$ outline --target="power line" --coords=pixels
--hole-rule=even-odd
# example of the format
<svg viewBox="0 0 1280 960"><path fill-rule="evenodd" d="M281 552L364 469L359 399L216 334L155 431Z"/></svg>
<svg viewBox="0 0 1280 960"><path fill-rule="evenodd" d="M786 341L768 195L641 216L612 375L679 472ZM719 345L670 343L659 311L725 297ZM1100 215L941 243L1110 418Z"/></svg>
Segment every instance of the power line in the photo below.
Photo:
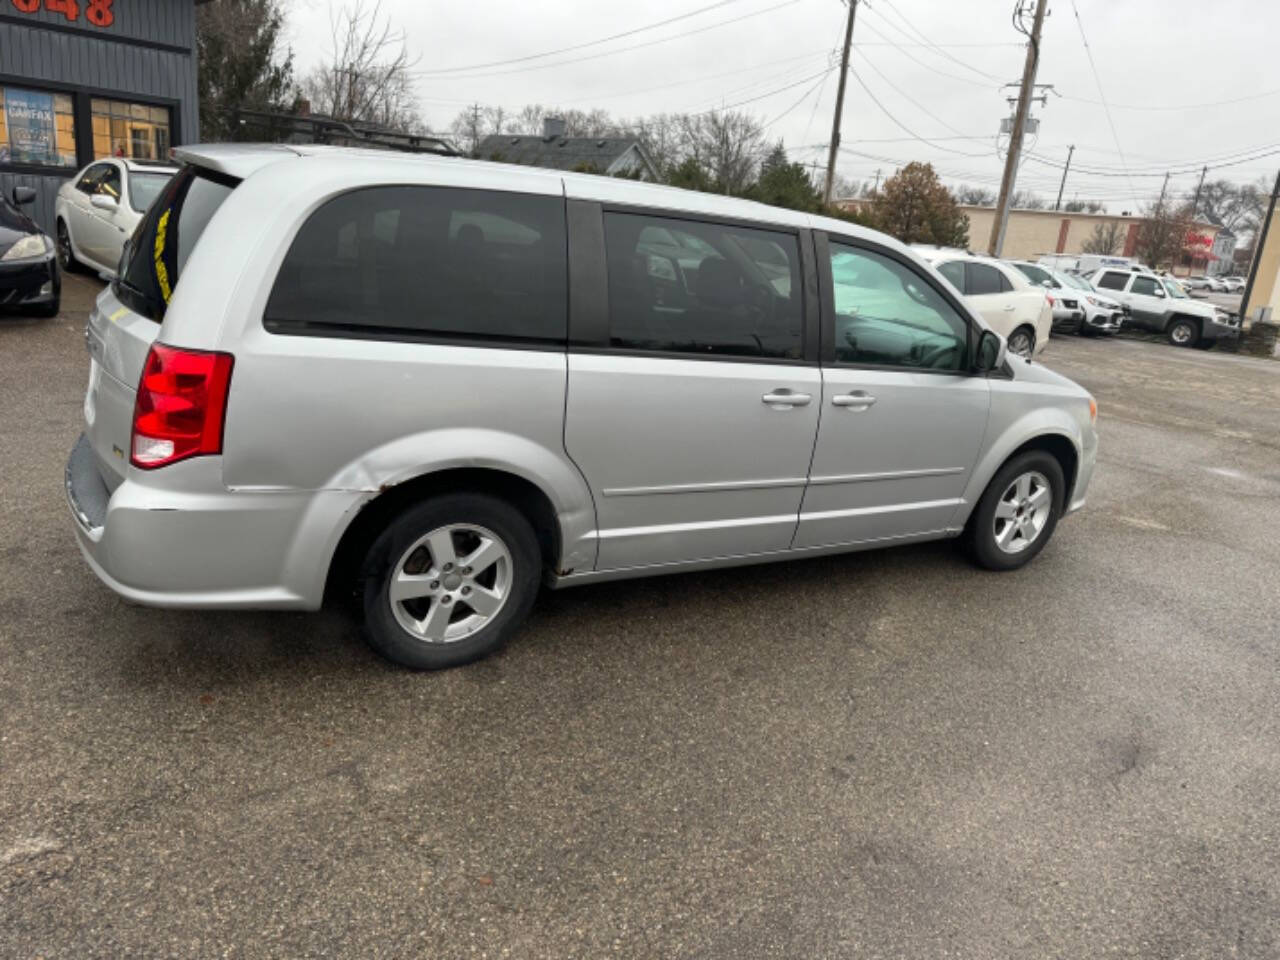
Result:
<svg viewBox="0 0 1280 960"><path fill-rule="evenodd" d="M432 75L462 73L521 63L584 49L627 37L691 18L706 12L735 3L741 0L719 0L717 2L690 12L602 38L544 52L520 57L471 65L450 67L419 71L422 75Z"/></svg>
<svg viewBox="0 0 1280 960"><path fill-rule="evenodd" d="M1173 105L1127 104L1110 104L1112 108L1142 111L1169 111L1178 112L1224 106L1266 98L1280 94L1280 88L1275 89L1230 99L1192 104ZM1099 101L1063 94L1058 94L1061 98L1094 105L1106 105Z"/></svg>
<svg viewBox="0 0 1280 960"><path fill-rule="evenodd" d="M409 71L410 75L438 80L467 80L509 75L556 68L608 57L696 35L766 14L801 2L801 0L786 0L780 3L744 15L668 36L587 56L506 70L463 74L454 73L442 74L431 71Z"/></svg>
<svg viewBox="0 0 1280 960"><path fill-rule="evenodd" d="M1125 171L1125 176L1132 193L1133 191L1132 181L1128 177L1127 170L1128 166L1110 108L1107 103L1096 65L1075 0L1070 0L1074 16L1087 57L1095 83L1122 166ZM1135 191L1133 198L1136 206L1137 200Z"/></svg>
<svg viewBox="0 0 1280 960"><path fill-rule="evenodd" d="M1165 169L1157 171L1132 171L1124 168L1119 172L1103 169L1081 167L1077 164L1077 171L1092 176L1100 177L1151 178L1163 177L1169 174L1176 176L1197 174L1202 167L1212 170L1240 165L1280 154L1280 147L1272 147L1262 152L1215 162L1192 162L1190 166L1179 169ZM1062 164L1058 161L1032 154L1028 158L1040 164L1061 169Z"/></svg>
<svg viewBox="0 0 1280 960"><path fill-rule="evenodd" d="M917 134L900 121L894 113L887 109L871 90L851 64L848 70L868 96L884 115L913 139L942 151L968 157L987 157L989 154L978 154L961 151L935 143Z"/></svg>
<svg viewBox="0 0 1280 960"><path fill-rule="evenodd" d="M761 129L766 129L779 121L792 112L812 94L823 85L835 67L831 67L824 71L817 84L805 91L798 100L771 120L764 124Z"/></svg>
<svg viewBox="0 0 1280 960"><path fill-rule="evenodd" d="M862 52L862 60L893 90L927 116L955 134L959 133L958 129L936 115L894 84L871 60L866 54ZM985 137L977 139L988 139Z"/></svg>
<svg viewBox="0 0 1280 960"><path fill-rule="evenodd" d="M990 81L1001 82L1000 78L979 69L949 54L922 32L889 0L881 0L885 5L897 15L910 29L916 35L928 46L947 59L960 66ZM881 15L887 24L893 24Z"/></svg>

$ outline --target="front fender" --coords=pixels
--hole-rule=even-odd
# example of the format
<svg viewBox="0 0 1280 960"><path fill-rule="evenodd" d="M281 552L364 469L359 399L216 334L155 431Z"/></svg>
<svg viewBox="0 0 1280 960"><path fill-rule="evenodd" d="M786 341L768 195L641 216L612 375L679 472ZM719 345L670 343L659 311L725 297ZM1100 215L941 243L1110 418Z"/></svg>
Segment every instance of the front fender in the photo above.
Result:
<svg viewBox="0 0 1280 960"><path fill-rule="evenodd" d="M1063 437L1071 443L1075 451L1077 461L1075 475L1067 479L1073 489L1091 453L1087 447L1085 433L1080 423L1072 413L1057 406L1046 406L1023 412L1004 424L997 423L994 409L984 441L984 451L971 474L964 492L962 505L958 509L951 525L956 528L963 527L976 504L996 473L1015 451L1030 441L1046 435Z"/></svg>

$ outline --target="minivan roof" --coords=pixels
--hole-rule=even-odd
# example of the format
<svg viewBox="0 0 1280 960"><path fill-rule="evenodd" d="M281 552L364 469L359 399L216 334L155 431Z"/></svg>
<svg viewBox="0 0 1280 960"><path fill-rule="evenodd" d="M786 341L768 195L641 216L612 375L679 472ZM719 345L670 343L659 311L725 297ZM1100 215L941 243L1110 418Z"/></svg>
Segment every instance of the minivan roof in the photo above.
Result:
<svg viewBox="0 0 1280 960"><path fill-rule="evenodd" d="M850 236L874 237L883 243L906 250L898 241L844 220L772 206L755 201L641 181L432 154L413 154L367 148L304 144L222 143L174 147L173 154L179 160L242 180L262 168L286 160L315 157L377 163L391 169L408 166L421 170L426 165L439 168L443 185L451 185L448 172L468 168L474 173L466 180L474 182L476 172L483 170L493 175L492 189L520 189L509 185L516 175L527 184L543 179L551 192L563 191L566 197L609 203L665 208L744 220L771 222L798 227L812 227Z"/></svg>

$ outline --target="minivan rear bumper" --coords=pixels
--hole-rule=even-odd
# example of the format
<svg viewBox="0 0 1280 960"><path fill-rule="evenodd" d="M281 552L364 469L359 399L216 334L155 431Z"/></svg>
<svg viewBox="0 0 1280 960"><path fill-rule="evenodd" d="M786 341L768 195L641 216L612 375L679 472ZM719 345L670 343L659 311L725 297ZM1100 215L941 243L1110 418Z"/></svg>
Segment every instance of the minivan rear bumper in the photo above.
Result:
<svg viewBox="0 0 1280 960"><path fill-rule="evenodd" d="M91 569L107 587L127 599L148 606L190 608L317 609L321 604L334 530L339 528L348 499L333 493L265 492L233 492L210 480L219 472L214 458L200 458L163 468L182 484L180 489L157 488L130 475L111 493L102 480L89 440L82 435L70 454L65 473L67 496L80 549Z"/></svg>

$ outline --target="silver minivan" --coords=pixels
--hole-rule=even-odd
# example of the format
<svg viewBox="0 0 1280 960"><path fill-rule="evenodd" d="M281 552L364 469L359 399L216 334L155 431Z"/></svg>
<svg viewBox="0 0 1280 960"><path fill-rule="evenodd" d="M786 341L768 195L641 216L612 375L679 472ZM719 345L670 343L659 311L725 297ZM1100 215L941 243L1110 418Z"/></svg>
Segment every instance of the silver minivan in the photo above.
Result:
<svg viewBox="0 0 1280 960"><path fill-rule="evenodd" d="M331 148L227 144L175 149L182 165L130 239L119 276L99 297L85 332L91 357L84 433L71 452L65 477L78 540L88 564L111 589L138 603L173 607L318 609L326 597L359 596L371 645L390 659L416 668L456 665L493 651L520 626L539 589L961 536L978 564L1001 571L1020 567L1043 548L1060 517L1082 506L1096 458L1095 402L1081 387L1035 363L1012 356L943 277L894 239L838 220L646 183L467 160Z"/></svg>

